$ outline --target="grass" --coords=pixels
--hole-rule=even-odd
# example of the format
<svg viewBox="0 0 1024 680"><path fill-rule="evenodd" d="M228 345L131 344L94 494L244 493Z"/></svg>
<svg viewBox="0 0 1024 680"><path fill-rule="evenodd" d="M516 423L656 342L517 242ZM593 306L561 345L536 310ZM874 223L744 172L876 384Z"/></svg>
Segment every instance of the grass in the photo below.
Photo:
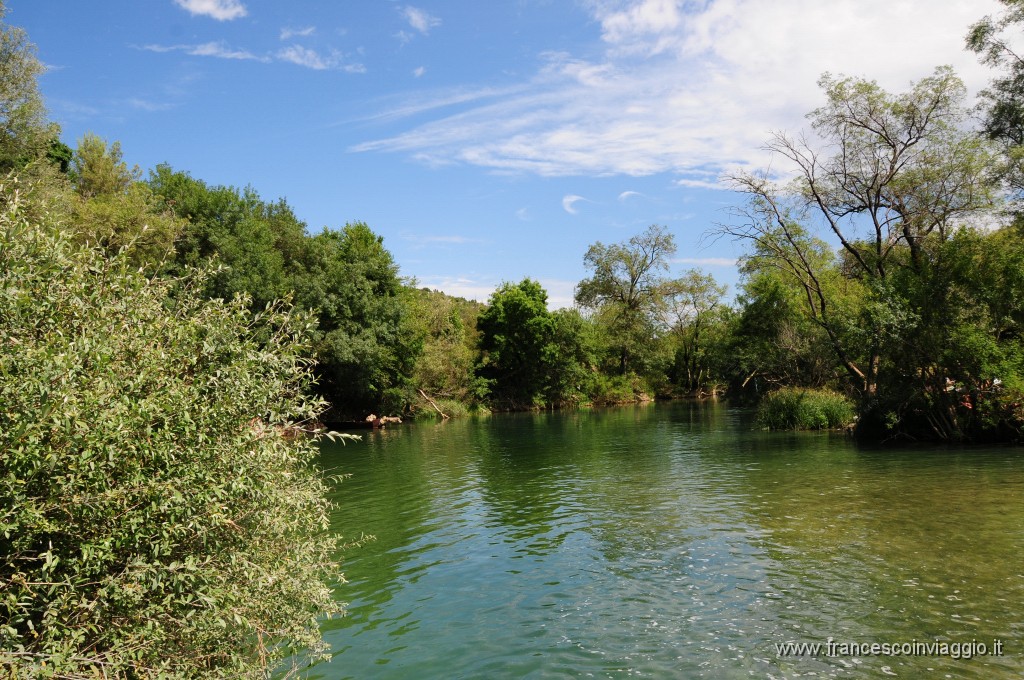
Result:
<svg viewBox="0 0 1024 680"><path fill-rule="evenodd" d="M806 430L837 429L847 427L855 421L856 413L852 402L842 394L829 390L820 390L800 388L783 388L765 395L759 404L757 414L757 422L764 427L774 430Z"/></svg>

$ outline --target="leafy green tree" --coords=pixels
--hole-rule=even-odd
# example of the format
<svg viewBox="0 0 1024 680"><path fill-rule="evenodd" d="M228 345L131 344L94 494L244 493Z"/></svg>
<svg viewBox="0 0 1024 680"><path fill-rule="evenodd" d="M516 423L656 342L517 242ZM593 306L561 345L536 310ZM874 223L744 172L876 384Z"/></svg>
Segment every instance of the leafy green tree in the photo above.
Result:
<svg viewBox="0 0 1024 680"><path fill-rule="evenodd" d="M95 134L88 133L80 140L70 162L70 175L74 189L82 197L87 199L103 195L124 194L141 176L141 170L137 167L129 168L123 159L120 143L116 141L108 146L107 142Z"/></svg>
<svg viewBox="0 0 1024 680"><path fill-rule="evenodd" d="M139 181L140 171L136 168L129 169L123 160L119 144L115 142L110 146L97 135L84 135L71 157L69 173L74 194L67 207L77 237L81 240L101 247L111 255L125 248L133 262L151 272L166 268L173 260L173 245L186 226L146 184Z"/></svg>
<svg viewBox="0 0 1024 680"><path fill-rule="evenodd" d="M314 343L318 359L319 390L332 404L331 419L363 418L369 411L399 412L409 400L408 381L422 346L411 324L396 266L381 239L363 223L349 224L341 232L327 230L311 238L286 202L265 203L252 188L242 191L229 187L215 187L161 165L150 176L149 185L177 215L189 221L176 245L178 267L200 265L214 259L223 266L207 281L206 296L229 299L239 294L249 296L254 311L294 292L296 305L315 312L318 322Z"/></svg>
<svg viewBox="0 0 1024 680"><path fill-rule="evenodd" d="M211 186L183 172L175 172L169 166L161 165L151 172L148 183L151 190L163 199L165 206L187 223L176 243L176 258L179 268L203 265L215 257L222 266L208 281L206 295L229 300L239 293L251 297L253 309L261 309L274 300L285 297L293 288L296 269L305 255L306 240L305 225L298 220L285 202L267 203L251 188L241 191L233 187Z"/></svg>
<svg viewBox="0 0 1024 680"><path fill-rule="evenodd" d="M674 361L672 370L674 382L687 392L697 394L707 390L715 392L720 377L714 350L716 339L720 344L725 306L721 303L727 289L717 284L713 276L691 269L685 276L677 280L673 290L666 296L665 321L674 336L675 346Z"/></svg>
<svg viewBox="0 0 1024 680"><path fill-rule="evenodd" d="M991 233L965 228L937 247L940 257L921 275L910 275L909 269L895 272L891 295L914 312L916 322L899 337L900 356L889 357L879 401L874 426L914 438L1019 440L1024 432L1024 411L1021 407L1024 383L1024 346L1021 335L1024 254L1018 228L1008 228Z"/></svg>
<svg viewBox="0 0 1024 680"><path fill-rule="evenodd" d="M730 397L744 398L761 394L785 386L820 388L838 384L844 371L838 364L826 334L809 317L805 310L802 287L780 271L771 268L759 269L753 261L748 261L744 267L745 279L739 301L739 311L734 321L726 344L732 360L731 366Z"/></svg>
<svg viewBox="0 0 1024 680"><path fill-rule="evenodd" d="M0 215L0 511L0 673L6 677L265 678L286 659L322 658L324 650L317 619L337 612L328 583L337 577L324 483L312 465L318 451L312 438L289 436L316 418L322 404L307 396L312 376L308 359L310 320L274 305L254 319L242 298L229 302L202 299L203 272L174 279L144 276L124 254L110 256L71 241L66 228L29 222L8 186ZM275 329L269 337L256 334L263 328Z"/></svg>
<svg viewBox="0 0 1024 680"><path fill-rule="evenodd" d="M478 323L481 357L477 371L479 376L488 382L491 401L500 408L528 408L543 405L547 376L548 357L553 350L551 346L554 327L553 319L547 308L547 293L538 282L527 278L516 284L505 282L491 295L487 307L481 312Z"/></svg>
<svg viewBox="0 0 1024 680"><path fill-rule="evenodd" d="M383 239L362 222L345 225L341 232L325 230L308 241L302 274L295 279L297 304L316 312L319 321L315 344L318 360L317 371L323 392L334 408L335 418L364 417L368 411L399 412L409 402L409 380L422 348L422 338L417 335L393 258L383 245Z"/></svg>
<svg viewBox="0 0 1024 680"><path fill-rule="evenodd" d="M59 136L59 128L47 121L45 108L38 88L37 79L46 69L36 56L35 46L30 43L22 29L0 23L0 174L4 174L45 156ZM6 13L4 3L0 1L0 22Z"/></svg>
<svg viewBox="0 0 1024 680"><path fill-rule="evenodd" d="M748 209L740 214L741 222L723 227L727 233L752 242L759 254L801 286L809 318L822 329L856 389L868 399L876 394L883 357L893 338L915 322L912 315L891 292L890 273L904 267L920 277L936 258L936 247L948 239L958 225L993 206L993 192L984 172L992 157L984 142L965 130L964 86L948 68L941 68L903 94L891 95L868 80L822 78L828 103L809 115L816 133L834 153L828 154L810 146L807 141L778 134L770 147L793 165L798 176L789 187L780 187L757 174L735 177L737 188L751 196ZM850 288L836 278L837 270L848 281L855 282L865 298L859 312L853 312L841 301ZM842 261L838 263L821 240L811 236L817 225L841 245Z"/></svg>
<svg viewBox="0 0 1024 680"><path fill-rule="evenodd" d="M668 270L669 259L676 251L675 239L664 226L653 225L641 234L631 237L627 243L608 245L598 242L590 247L584 257L584 264L592 272L592 276L580 282L576 291L576 302L582 307L595 312L597 321L605 327L611 345L614 349L620 375L644 367L656 333L667 296L676 288L675 282L662 274Z"/></svg>
<svg viewBox="0 0 1024 680"><path fill-rule="evenodd" d="M567 406L572 407L591 402L595 392L596 374L603 352L598 331L592 320L584 317L575 309L559 309L551 314L552 326L551 340L544 355L546 379L545 400L548 405L562 407Z"/></svg>
<svg viewBox="0 0 1024 680"><path fill-rule="evenodd" d="M413 323L417 333L423 340L423 350L416 362L412 377L412 385L433 398L456 401L465 404L477 397L474 370L478 337L476 325L483 304L450 296L435 290L410 288L406 292L406 305L412 309Z"/></svg>
<svg viewBox="0 0 1024 680"><path fill-rule="evenodd" d="M1000 176L1018 193L1024 190L1024 63L1013 43L1014 32L1024 21L1024 3L1019 0L1000 0L1006 9L999 17L987 16L971 26L966 41L968 49L978 54L986 65L1002 71L981 94L985 105L983 131L989 138L1002 144L1005 162L998 168Z"/></svg>

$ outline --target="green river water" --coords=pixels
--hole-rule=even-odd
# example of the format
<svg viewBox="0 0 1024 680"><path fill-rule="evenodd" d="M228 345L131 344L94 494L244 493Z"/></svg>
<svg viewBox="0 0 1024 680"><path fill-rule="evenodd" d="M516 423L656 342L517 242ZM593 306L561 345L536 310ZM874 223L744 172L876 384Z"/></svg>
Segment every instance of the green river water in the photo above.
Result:
<svg viewBox="0 0 1024 680"><path fill-rule="evenodd" d="M768 433L755 430L749 412L714 403L677 402L606 410L506 415L436 424L418 424L365 434L359 443L324 445L321 464L350 477L335 486L333 529L350 540L369 533L376 538L342 555L346 582L336 588L349 613L323 627L335 658L312 669L311 678L861 678L1024 678L1024 448L861 449L841 435L822 433ZM887 655L825 653L829 637L837 644L956 643L962 655L1001 643L1003 654L954 659L951 654ZM786 642L823 644L819 655L780 655Z"/></svg>

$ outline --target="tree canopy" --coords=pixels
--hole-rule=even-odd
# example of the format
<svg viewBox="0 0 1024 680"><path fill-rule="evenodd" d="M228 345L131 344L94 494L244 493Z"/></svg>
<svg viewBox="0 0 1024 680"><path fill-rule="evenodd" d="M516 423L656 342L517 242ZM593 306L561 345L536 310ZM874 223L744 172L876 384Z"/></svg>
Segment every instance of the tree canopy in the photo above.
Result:
<svg viewBox="0 0 1024 680"><path fill-rule="evenodd" d="M668 260L676 251L675 239L664 226L652 225L642 233L634 236L624 243L608 245L598 242L590 247L584 257L584 264L593 274L578 284L575 297L578 305L595 312L604 319L615 348L620 374L638 368L645 358L643 349L650 346L661 311L667 296L676 288L676 283L662 274L668 270Z"/></svg>

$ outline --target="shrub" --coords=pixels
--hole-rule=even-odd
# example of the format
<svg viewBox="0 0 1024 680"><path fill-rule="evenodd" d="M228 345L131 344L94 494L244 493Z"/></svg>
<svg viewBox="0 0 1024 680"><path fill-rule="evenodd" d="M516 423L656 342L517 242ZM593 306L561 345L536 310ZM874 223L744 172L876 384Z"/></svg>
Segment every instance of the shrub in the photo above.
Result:
<svg viewBox="0 0 1024 680"><path fill-rule="evenodd" d="M130 268L124 254L107 259L97 251L76 246L66 234L25 218L15 191L0 190L0 530L0 676L27 677L262 677L288 656L297 664L323 655L318 617L338 611L325 580L338 577L330 559L336 543L326 532L329 509L318 472L311 465L316 449L312 438L287 436L316 415L320 405L304 396L310 380L305 337L310 323L275 305L254 319L243 301L203 301L201 273L177 281L149 279Z"/></svg>
<svg viewBox="0 0 1024 680"><path fill-rule="evenodd" d="M647 387L642 379L634 373L617 376L599 375L595 376L591 397L592 403L596 405L608 405L633 403L650 401L651 399L647 392Z"/></svg>
<svg viewBox="0 0 1024 680"><path fill-rule="evenodd" d="M832 429L846 427L855 421L854 405L842 394L828 390L820 390L786 387L765 395L758 406L757 421L766 428L780 430L809 429Z"/></svg>

